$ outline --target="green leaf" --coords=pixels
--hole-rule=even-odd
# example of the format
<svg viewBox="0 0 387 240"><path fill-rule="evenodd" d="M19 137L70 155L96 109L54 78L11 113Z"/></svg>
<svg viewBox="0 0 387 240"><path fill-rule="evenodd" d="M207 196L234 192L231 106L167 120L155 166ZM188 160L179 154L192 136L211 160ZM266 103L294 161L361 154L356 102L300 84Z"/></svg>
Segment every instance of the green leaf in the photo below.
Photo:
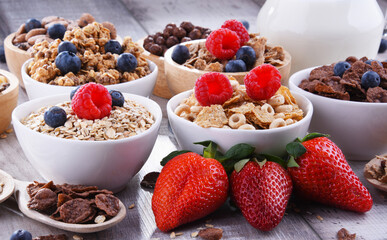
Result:
<svg viewBox="0 0 387 240"><path fill-rule="evenodd" d="M250 159L245 159L241 160L236 163L235 162L234 168L236 172L240 172L243 168L245 165Z"/></svg>
<svg viewBox="0 0 387 240"><path fill-rule="evenodd" d="M219 160L222 162L226 160L232 159L237 160L245 159L246 158L251 157L255 150L255 147L245 143L241 143L233 146L228 150L222 158L218 159Z"/></svg>
<svg viewBox="0 0 387 240"><path fill-rule="evenodd" d="M291 155L288 161L287 167L289 168L290 167L299 167L298 163L296 162L294 157L292 156Z"/></svg>
<svg viewBox="0 0 387 240"><path fill-rule="evenodd" d="M261 169L267 161L266 159L262 161L257 161L257 162L259 165Z"/></svg>
<svg viewBox="0 0 387 240"><path fill-rule="evenodd" d="M182 150L180 151L174 151L170 153L165 157L163 158L161 162L160 161L161 166L165 166L167 162L174 158L175 157L182 154L189 152L190 152L192 151Z"/></svg>
<svg viewBox="0 0 387 240"><path fill-rule="evenodd" d="M215 158L215 155L216 157L218 151L217 150L218 145L214 142L211 141L207 147L205 149L204 147L203 153L203 157L206 158Z"/></svg>
<svg viewBox="0 0 387 240"><path fill-rule="evenodd" d="M315 133L310 133L304 137L301 141L302 142L304 142L310 140L314 138L321 137L331 137L327 134Z"/></svg>
<svg viewBox="0 0 387 240"><path fill-rule="evenodd" d="M211 143L213 142L210 140L206 140L208 141L197 142L193 143L196 144L201 145L205 147L208 147L210 144Z"/></svg>
<svg viewBox="0 0 387 240"><path fill-rule="evenodd" d="M262 160L265 159L268 161L275 162L279 164L284 168L286 169L286 161L283 159L277 156L269 154L259 154L257 157L257 158Z"/></svg>
<svg viewBox="0 0 387 240"><path fill-rule="evenodd" d="M292 155L295 159L299 157L305 153L306 152L306 148L301 144L303 143L297 142L292 142L286 145L286 150L291 157Z"/></svg>

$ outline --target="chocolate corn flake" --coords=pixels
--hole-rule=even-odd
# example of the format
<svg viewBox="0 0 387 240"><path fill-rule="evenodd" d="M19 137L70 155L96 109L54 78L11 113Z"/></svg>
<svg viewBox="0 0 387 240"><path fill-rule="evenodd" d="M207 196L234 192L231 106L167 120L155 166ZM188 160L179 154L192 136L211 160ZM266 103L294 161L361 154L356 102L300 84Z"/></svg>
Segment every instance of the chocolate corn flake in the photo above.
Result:
<svg viewBox="0 0 387 240"><path fill-rule="evenodd" d="M98 194L95 198L95 203L98 208L102 210L109 216L113 217L117 215L120 209L119 202L118 198L112 195L102 194Z"/></svg>
<svg viewBox="0 0 387 240"><path fill-rule="evenodd" d="M63 222L70 223L80 223L84 221L86 219L92 214L94 209L91 206L89 201L84 199L76 198L78 199L73 199L69 201L68 201L61 206L59 210L60 216L63 221Z"/></svg>

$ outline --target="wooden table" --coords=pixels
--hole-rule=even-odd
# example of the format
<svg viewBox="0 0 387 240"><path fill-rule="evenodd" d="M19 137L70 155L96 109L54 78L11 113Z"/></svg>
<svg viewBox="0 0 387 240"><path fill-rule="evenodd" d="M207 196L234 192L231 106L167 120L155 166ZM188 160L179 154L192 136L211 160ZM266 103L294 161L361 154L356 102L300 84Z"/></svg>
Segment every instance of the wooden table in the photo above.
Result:
<svg viewBox="0 0 387 240"><path fill-rule="evenodd" d="M84 0L53 1L41 0L23 0L15 1L0 0L0 39L4 39L9 33L13 32L28 18L33 17L39 19L45 16L52 15L62 16L66 18L76 19L84 12L88 12L94 15L97 21L112 21L116 26L120 36L130 36L135 40L160 30L169 22L179 23L185 20L191 21L197 25L204 26L214 29L218 27L226 20L231 18L244 19L248 20L254 31L256 15L265 0L248 0L234 1L230 0L216 1L187 0L183 1L161 0L146 1L136 0L107 1L101 0L90 1ZM357 233L357 239L387 239L387 194L377 190L365 181L362 172L365 162L359 161L349 163L360 179L370 191L374 200L374 205L371 211L365 214L360 214L336 209L318 204L302 204L287 210L287 214L276 228L269 232L262 232L251 227L243 217L239 211L233 211L226 205L204 219L181 227L174 231L184 233L176 239L191 239L190 234L208 223L224 230L223 239L303 239L307 240L316 239L336 239L337 231L343 227L347 229L352 233ZM166 154L175 149L176 143L168 127L167 116L165 108L167 100L152 95L152 98L162 106L164 117L157 142L149 159L142 169L128 184L126 189L117 195L127 207L135 203L134 209L128 209L126 218L119 224L110 229L94 234L76 234L86 239L169 239L170 235L162 232L157 229L151 209L151 200L152 192L141 188L139 184L143 176L148 172L161 169L159 162ZM25 217L18 209L15 201L12 197L0 205L0 239L9 239L12 232L18 229L26 229L36 236L60 233L64 233L71 239L75 234L50 227ZM27 160L18 142L14 133L10 133L6 139L0 139L0 168L11 174L14 178L27 181L38 180L43 180ZM20 88L19 104L28 100L26 92ZM385 10L387 5L386 0L380 0L379 3ZM7 69L6 64L0 64L0 69Z"/></svg>

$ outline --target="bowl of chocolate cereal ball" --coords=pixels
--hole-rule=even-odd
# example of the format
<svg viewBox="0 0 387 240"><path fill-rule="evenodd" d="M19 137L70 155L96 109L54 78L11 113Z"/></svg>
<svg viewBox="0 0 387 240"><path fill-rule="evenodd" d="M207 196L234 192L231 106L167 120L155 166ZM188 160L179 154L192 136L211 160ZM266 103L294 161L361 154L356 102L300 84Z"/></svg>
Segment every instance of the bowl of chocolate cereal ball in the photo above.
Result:
<svg viewBox="0 0 387 240"><path fill-rule="evenodd" d="M24 88L24 84L22 80L21 71L22 66L27 60L31 58L31 47L36 43L46 41L50 43L56 39L63 38L65 31L70 31L76 27L84 27L90 23L94 22L95 18L89 13L84 13L78 20L72 20L57 16L48 16L39 20L34 18L27 19L25 23L21 24L17 31L8 35L4 41L6 59L9 70L18 77L20 81L20 85ZM117 35L115 27L111 22L103 22L104 27L109 28L112 38L115 39Z"/></svg>
<svg viewBox="0 0 387 240"><path fill-rule="evenodd" d="M12 112L12 120L17 138L27 158L44 179L61 183L65 183L97 186L101 188L105 188L116 192L123 189L128 182L141 168L149 156L155 143L162 118L162 113L158 104L149 98L137 95L125 93L115 90L109 90L101 84L91 82L82 86L72 94L63 94L38 98L21 104Z"/></svg>
<svg viewBox="0 0 387 240"><path fill-rule="evenodd" d="M143 49L129 37L125 37L122 43L110 38L110 31L101 24L94 22L82 28L75 28L71 31L67 31L64 36L63 40L57 39L50 43L46 41L36 44L32 48L32 53L34 57L26 62L22 68L22 74L28 96L30 99L63 93L69 93L81 85L91 82L99 83L106 86L109 89L114 89L124 92L147 96L151 94L157 78L158 69L156 65L142 56Z"/></svg>
<svg viewBox="0 0 387 240"><path fill-rule="evenodd" d="M289 84L291 90L308 98L312 103L314 107L314 112L309 131L326 133L330 135L332 139L342 150L345 156L351 160L363 160L370 159L387 151L387 63L374 60L364 57L359 59L355 57L348 57L347 59L327 65L314 67L302 70L293 74L290 78Z"/></svg>
<svg viewBox="0 0 387 240"><path fill-rule="evenodd" d="M19 81L15 75L7 71L0 69L0 126L0 134L4 132L9 126L11 122L11 116L12 112L17 105L19 86Z"/></svg>
<svg viewBox="0 0 387 240"><path fill-rule="evenodd" d="M190 41L181 43L170 48L164 54L165 72L166 80L169 88L172 94L177 94L193 88L196 79L207 72L221 72L226 75L234 77L242 84L245 76L250 70L257 66L264 64L270 64L274 66L281 72L283 85L287 86L291 62L291 57L289 53L280 46L271 46L267 44L267 39L256 34L249 34L241 22L233 19L226 21L221 28L211 32L209 36L205 39Z"/></svg>
<svg viewBox="0 0 387 240"><path fill-rule="evenodd" d="M181 149L193 151L198 153L202 153L202 146L193 143L210 140L217 143L222 153L237 143L246 143L255 147L257 153L266 153L281 156L286 155L285 145L298 137L302 137L306 135L313 112L312 104L307 98L297 93L289 91L287 87L280 85L281 75L272 65L265 64L252 69L246 76L245 85L241 85L235 78L214 72L204 74L196 81L194 90L190 90L177 94L168 101L167 107L168 119L174 134ZM262 81L257 79L267 79Z"/></svg>

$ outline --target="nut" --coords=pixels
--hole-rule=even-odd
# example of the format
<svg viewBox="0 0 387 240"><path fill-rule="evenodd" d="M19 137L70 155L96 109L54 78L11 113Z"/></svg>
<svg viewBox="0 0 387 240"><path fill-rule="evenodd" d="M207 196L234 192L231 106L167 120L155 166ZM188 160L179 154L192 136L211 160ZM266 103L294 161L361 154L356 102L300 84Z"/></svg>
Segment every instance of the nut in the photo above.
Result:
<svg viewBox="0 0 387 240"><path fill-rule="evenodd" d="M44 39L47 37L44 35L34 35L36 36L31 36L33 37L29 38L27 42L29 42L27 43L31 45L31 46L35 44L35 42L39 39Z"/></svg>
<svg viewBox="0 0 387 240"><path fill-rule="evenodd" d="M110 22L104 22L102 23L103 27L104 27L108 29L109 29L110 33L111 40L112 39L116 39L117 35L117 31L114 25L115 24L113 24Z"/></svg>
<svg viewBox="0 0 387 240"><path fill-rule="evenodd" d="M64 20L57 20L59 21L54 21L49 23L45 25L45 29L47 29L53 25L56 24L61 24L65 26L67 30L68 22Z"/></svg>
<svg viewBox="0 0 387 240"><path fill-rule="evenodd" d="M14 44L19 43L26 42L26 37L27 33L22 33L24 34L21 34L14 38L12 42Z"/></svg>
<svg viewBox="0 0 387 240"><path fill-rule="evenodd" d="M46 16L48 17L44 17L41 22L43 28L46 24L53 22L54 21L64 21L65 19L61 17L55 16Z"/></svg>
<svg viewBox="0 0 387 240"><path fill-rule="evenodd" d="M39 35L43 35L47 33L45 32L47 32L45 28L35 28L37 29L33 29L28 32L25 37L26 41L27 40L33 36Z"/></svg>
<svg viewBox="0 0 387 240"><path fill-rule="evenodd" d="M21 34L26 33L25 26L25 24L22 24L18 29L15 34L15 37L19 36Z"/></svg>
<svg viewBox="0 0 387 240"><path fill-rule="evenodd" d="M83 13L79 19L78 21L78 25L81 27L84 27L91 23L95 21L95 19L91 14L87 13Z"/></svg>

